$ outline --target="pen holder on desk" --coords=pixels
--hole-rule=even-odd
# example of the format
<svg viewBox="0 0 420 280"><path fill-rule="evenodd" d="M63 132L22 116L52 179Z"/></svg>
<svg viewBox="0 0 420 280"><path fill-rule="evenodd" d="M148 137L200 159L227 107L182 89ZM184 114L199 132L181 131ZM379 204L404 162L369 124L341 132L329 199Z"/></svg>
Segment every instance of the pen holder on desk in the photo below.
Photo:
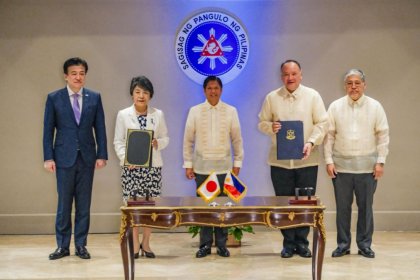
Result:
<svg viewBox="0 0 420 280"><path fill-rule="evenodd" d="M127 200L127 206L140 206L151 205L155 205L155 201L152 199L147 200L144 198L131 198Z"/></svg>
<svg viewBox="0 0 420 280"><path fill-rule="evenodd" d="M300 205L298 204L305 205L317 205L317 198L311 195L311 192L315 189L311 187L306 187L308 188L295 188L295 196L293 197L289 197L288 201L290 205ZM306 191L306 196L299 196L299 191L302 190L302 189Z"/></svg>
<svg viewBox="0 0 420 280"><path fill-rule="evenodd" d="M317 197L312 196L309 200L307 196L299 196L296 200L296 198L294 195L293 197L289 197L288 201L289 205L317 205Z"/></svg>
<svg viewBox="0 0 420 280"><path fill-rule="evenodd" d="M146 196L145 198L141 197L133 196L135 197L130 197L127 201L127 206L138 206L151 205L155 205L155 200L149 196L149 193L146 189Z"/></svg>

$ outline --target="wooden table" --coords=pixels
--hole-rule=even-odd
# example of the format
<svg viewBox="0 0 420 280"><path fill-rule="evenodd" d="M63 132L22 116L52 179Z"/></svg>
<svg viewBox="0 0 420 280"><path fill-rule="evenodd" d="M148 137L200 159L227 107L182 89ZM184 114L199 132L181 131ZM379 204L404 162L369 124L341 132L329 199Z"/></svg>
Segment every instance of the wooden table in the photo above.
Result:
<svg viewBox="0 0 420 280"><path fill-rule="evenodd" d="M207 226L224 227L248 225L264 225L274 229L281 229L305 226L310 226L314 228L313 240L312 279L321 279L322 266L325 248L326 235L323 220L325 206L318 200L316 205L289 205L287 197L277 197L273 196L267 197L257 196L255 197L245 197L238 205L228 206L223 205L230 200L225 197L218 197L215 201L220 205L215 207L207 205L201 198L193 197L163 197L154 199L157 204L132 207L126 206L121 207L121 213L120 242L125 278L133 280L135 271L132 232L132 228L145 226L160 229L170 229L180 226Z"/></svg>

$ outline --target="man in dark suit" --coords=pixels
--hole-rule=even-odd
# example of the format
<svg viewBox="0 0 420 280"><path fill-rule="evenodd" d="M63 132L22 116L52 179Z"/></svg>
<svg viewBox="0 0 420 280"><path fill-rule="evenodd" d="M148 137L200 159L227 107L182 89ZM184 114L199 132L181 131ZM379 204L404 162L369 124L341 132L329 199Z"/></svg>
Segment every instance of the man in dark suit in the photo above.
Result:
<svg viewBox="0 0 420 280"><path fill-rule="evenodd" d="M50 261L70 255L69 248L72 230L72 223L71 218L73 199L75 204L75 221L74 232L75 254L83 259L89 259L90 255L86 248L90 219L90 210L93 178L95 168L101 168L106 165L107 155L107 144L104 114L100 94L84 88L85 80L88 69L87 62L80 58L70 58L63 65L64 75L67 85L66 87L51 93L47 97L44 120L43 144L44 156L44 167L47 171L56 172L58 200L55 229L56 233L57 249L49 257Z"/></svg>

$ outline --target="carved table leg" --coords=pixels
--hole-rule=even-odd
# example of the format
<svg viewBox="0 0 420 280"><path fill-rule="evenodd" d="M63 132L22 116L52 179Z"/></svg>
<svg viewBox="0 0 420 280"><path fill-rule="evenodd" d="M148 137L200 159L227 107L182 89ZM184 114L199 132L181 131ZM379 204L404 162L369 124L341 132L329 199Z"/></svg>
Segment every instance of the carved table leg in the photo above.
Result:
<svg viewBox="0 0 420 280"><path fill-rule="evenodd" d="M127 217L124 212L121 217L120 238L120 245L123 264L124 270L125 280L134 280L134 258L133 247L132 228L127 222Z"/></svg>
<svg viewBox="0 0 420 280"><path fill-rule="evenodd" d="M316 280L320 280L321 278L323 261L325 249L325 240L326 242L325 228L323 222L323 213L318 213L315 223L313 234L313 246L312 269L312 279Z"/></svg>
<svg viewBox="0 0 420 280"><path fill-rule="evenodd" d="M129 259L130 275L130 280L134 280L135 279L134 275L135 275L134 254L133 235L133 228L130 226L128 229L127 235L129 247Z"/></svg>

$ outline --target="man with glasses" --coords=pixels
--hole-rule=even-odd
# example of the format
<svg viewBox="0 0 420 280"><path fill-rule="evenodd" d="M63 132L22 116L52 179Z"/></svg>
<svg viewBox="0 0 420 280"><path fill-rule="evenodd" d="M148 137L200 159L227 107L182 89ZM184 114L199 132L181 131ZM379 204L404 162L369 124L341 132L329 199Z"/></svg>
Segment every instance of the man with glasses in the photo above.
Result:
<svg viewBox="0 0 420 280"><path fill-rule="evenodd" d="M378 180L383 174L386 157L388 153L389 137L389 128L384 110L380 103L364 94L366 87L364 72L357 69L351 69L345 75L344 84L347 95L333 102L328 109L329 119L329 128L324 143L324 153L328 174L333 180L337 212L336 221L338 247L332 252L332 257L339 257L350 254L351 236L351 215L354 192L358 209L358 216L356 238L358 249L358 254L368 258L374 258L376 253L371 249L372 237L374 228L373 221L373 198Z"/></svg>

